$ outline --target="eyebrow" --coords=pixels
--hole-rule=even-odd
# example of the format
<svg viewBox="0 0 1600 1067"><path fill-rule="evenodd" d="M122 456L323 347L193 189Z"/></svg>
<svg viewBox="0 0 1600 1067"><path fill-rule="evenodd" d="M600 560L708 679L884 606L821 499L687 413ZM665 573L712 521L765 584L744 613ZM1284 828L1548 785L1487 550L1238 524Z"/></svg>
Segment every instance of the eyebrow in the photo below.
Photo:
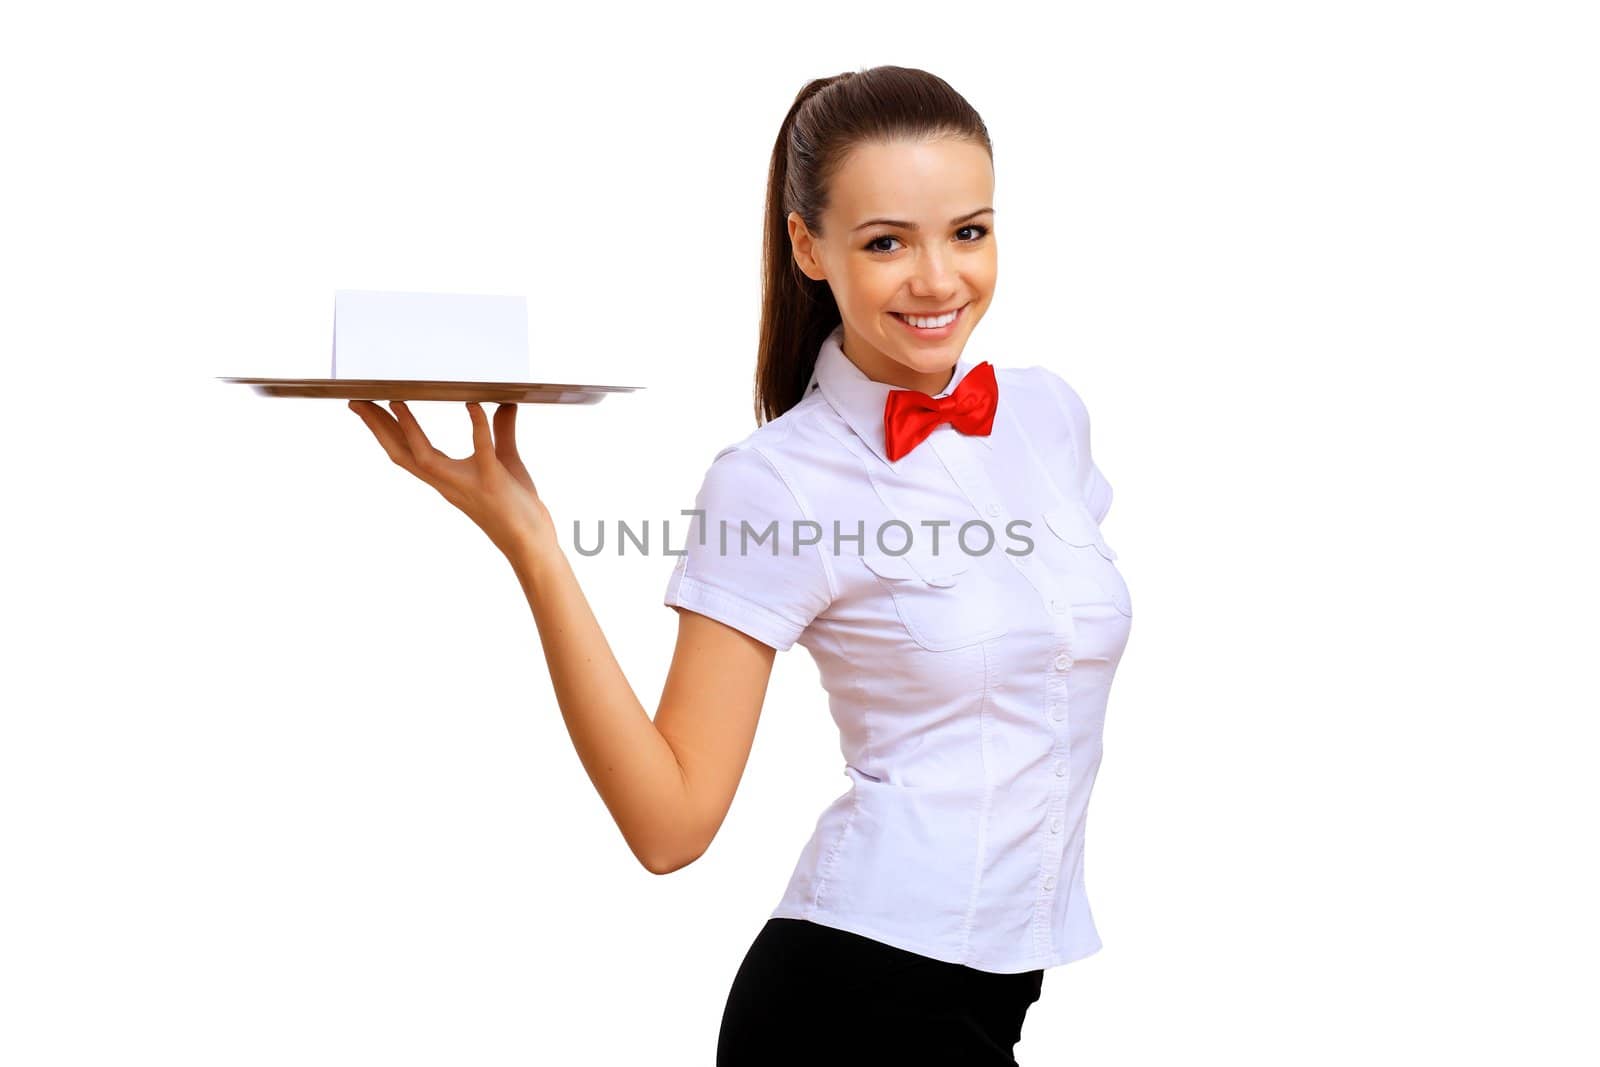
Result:
<svg viewBox="0 0 1600 1067"><path fill-rule="evenodd" d="M863 228L874 225L885 225L910 230L918 230L919 226L915 222L882 218L875 218L861 223L852 229L852 233ZM995 210L991 207L983 207L951 220L950 225L954 226L986 213L993 214Z"/></svg>

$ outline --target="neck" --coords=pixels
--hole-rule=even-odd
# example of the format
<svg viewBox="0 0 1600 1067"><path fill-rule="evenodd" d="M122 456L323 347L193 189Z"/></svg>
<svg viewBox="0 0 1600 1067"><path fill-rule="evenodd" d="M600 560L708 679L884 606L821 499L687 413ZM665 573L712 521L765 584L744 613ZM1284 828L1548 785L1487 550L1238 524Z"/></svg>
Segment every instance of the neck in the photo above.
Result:
<svg viewBox="0 0 1600 1067"><path fill-rule="evenodd" d="M916 390L933 397L949 388L957 371L956 365L922 373L875 350L863 343L846 337L842 340L841 348L847 359L870 380L897 388ZM853 357L850 352L856 352L865 358Z"/></svg>

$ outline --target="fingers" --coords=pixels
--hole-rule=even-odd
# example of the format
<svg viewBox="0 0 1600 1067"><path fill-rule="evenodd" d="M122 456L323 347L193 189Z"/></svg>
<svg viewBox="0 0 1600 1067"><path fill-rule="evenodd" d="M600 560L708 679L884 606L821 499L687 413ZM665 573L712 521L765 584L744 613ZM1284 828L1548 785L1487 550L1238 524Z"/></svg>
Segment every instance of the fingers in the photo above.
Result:
<svg viewBox="0 0 1600 1067"><path fill-rule="evenodd" d="M507 445L515 450L515 420L517 408L516 403L501 403L497 408L494 419L494 434L497 446Z"/></svg>
<svg viewBox="0 0 1600 1067"><path fill-rule="evenodd" d="M372 401L362 400L350 400L348 406L360 416L392 460L406 470L416 473L414 461L410 450L397 423Z"/></svg>
<svg viewBox="0 0 1600 1067"><path fill-rule="evenodd" d="M500 459L508 468L512 468L512 462L516 459L515 420L517 405L503 403L497 409L495 416L495 448Z"/></svg>
<svg viewBox="0 0 1600 1067"><path fill-rule="evenodd" d="M474 459L481 463L492 462L495 454L495 446L492 438L488 420L484 414L480 402L467 402L466 407L471 418L474 449Z"/></svg>
<svg viewBox="0 0 1600 1067"><path fill-rule="evenodd" d="M460 489L458 476L467 465L477 465L482 475L488 475L509 452L510 460L505 466L511 475L532 491L532 482L516 453L510 419L514 418L515 405L502 405L496 414L497 431L493 432L479 402L467 402L473 425L474 454L467 460L453 460L432 445L403 401L390 401L395 417L390 417L373 401L351 400L347 405L362 417L394 462L431 485L451 499Z"/></svg>
<svg viewBox="0 0 1600 1067"><path fill-rule="evenodd" d="M431 471L441 462L449 458L432 446L420 426L403 401L395 400L390 402L390 407L394 412L405 442L417 467L425 471Z"/></svg>
<svg viewBox="0 0 1600 1067"><path fill-rule="evenodd" d="M500 465L494 456L494 437L490 433L490 423L483 413L483 406L475 400L468 400L467 405L467 412L472 418L472 461L476 462L484 477L490 477L492 470Z"/></svg>
<svg viewBox="0 0 1600 1067"><path fill-rule="evenodd" d="M515 435L515 419L518 405L511 403L500 405L495 414L495 448L501 462L518 481L531 491L538 492L518 452Z"/></svg>

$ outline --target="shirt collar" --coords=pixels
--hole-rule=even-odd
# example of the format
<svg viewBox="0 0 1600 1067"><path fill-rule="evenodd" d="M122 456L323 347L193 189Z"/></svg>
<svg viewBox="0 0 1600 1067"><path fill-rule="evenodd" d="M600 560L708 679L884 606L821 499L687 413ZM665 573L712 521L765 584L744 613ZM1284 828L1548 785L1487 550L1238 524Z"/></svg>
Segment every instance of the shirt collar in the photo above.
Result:
<svg viewBox="0 0 1600 1067"><path fill-rule="evenodd" d="M887 458L884 429L884 414L888 393L897 387L870 379L842 351L843 327L840 323L822 342L811 378L803 395L810 393L813 388L819 388L827 401L881 460L892 466L905 460L892 461ZM964 358L959 358L949 383L944 390L932 395L936 398L946 396L956 388L975 363ZM962 435L988 449L994 447L988 435Z"/></svg>

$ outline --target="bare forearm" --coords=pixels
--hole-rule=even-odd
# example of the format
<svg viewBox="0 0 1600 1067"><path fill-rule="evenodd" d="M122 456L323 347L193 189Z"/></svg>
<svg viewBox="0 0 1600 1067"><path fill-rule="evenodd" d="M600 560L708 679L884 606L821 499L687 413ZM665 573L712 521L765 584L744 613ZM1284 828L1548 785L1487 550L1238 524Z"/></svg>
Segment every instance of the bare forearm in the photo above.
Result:
<svg viewBox="0 0 1600 1067"><path fill-rule="evenodd" d="M584 767L632 851L645 867L661 874L686 862L697 846L692 840L686 782L677 757L629 685L554 534L507 553L532 610L556 697L573 744Z"/></svg>

